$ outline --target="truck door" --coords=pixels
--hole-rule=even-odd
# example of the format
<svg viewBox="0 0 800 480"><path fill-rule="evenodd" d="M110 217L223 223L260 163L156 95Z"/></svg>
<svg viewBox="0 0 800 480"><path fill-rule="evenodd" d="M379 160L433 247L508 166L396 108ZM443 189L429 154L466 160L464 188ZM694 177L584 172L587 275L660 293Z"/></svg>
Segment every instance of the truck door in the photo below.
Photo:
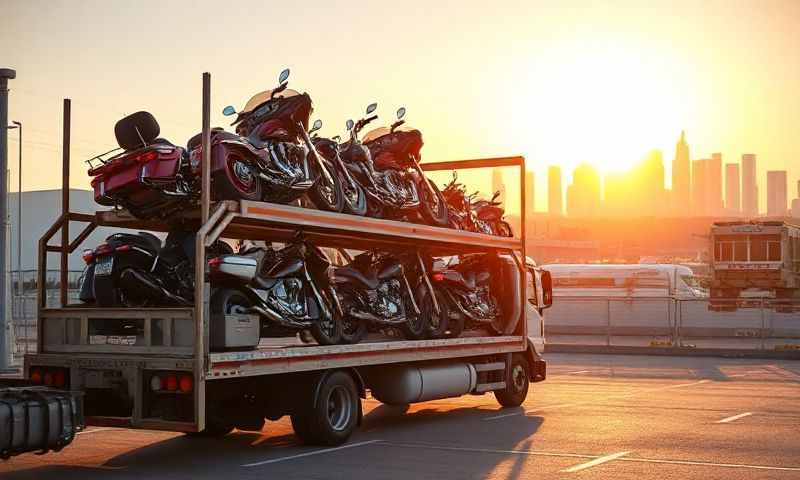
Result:
<svg viewBox="0 0 800 480"><path fill-rule="evenodd" d="M527 329L527 334L529 339L538 353L543 352L545 342L544 337L544 318L541 312L545 311L538 306L544 305L543 292L541 286L540 274L536 269L530 268L526 268L526 294L528 301L525 302Z"/></svg>

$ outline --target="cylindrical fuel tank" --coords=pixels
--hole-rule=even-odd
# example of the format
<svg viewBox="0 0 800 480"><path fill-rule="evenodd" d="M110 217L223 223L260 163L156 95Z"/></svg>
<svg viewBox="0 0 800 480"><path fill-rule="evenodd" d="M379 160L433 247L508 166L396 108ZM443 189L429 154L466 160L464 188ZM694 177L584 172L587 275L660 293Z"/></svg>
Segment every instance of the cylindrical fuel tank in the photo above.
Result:
<svg viewBox="0 0 800 480"><path fill-rule="evenodd" d="M459 396L466 394L474 390L477 382L477 375L473 365L464 363L455 364L441 364L417 366L397 366L383 367L371 371L368 380L369 387L374 397L383 403L391 405L398 405Z"/></svg>

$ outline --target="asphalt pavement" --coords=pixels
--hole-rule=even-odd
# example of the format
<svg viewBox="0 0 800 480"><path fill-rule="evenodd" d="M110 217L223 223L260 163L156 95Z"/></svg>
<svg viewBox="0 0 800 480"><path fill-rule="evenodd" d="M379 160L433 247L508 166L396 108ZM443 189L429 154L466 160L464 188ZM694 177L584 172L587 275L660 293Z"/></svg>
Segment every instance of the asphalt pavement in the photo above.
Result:
<svg viewBox="0 0 800 480"><path fill-rule="evenodd" d="M800 361L606 355L549 354L548 380L534 385L522 408L501 409L491 394L422 403L403 408L385 406L370 398L364 402L364 423L348 444L334 448L306 447L297 442L287 418L268 423L262 432L235 432L222 439L191 438L175 433L89 427L64 451L41 456L28 454L0 463L2 480L99 479L368 479L596 479L800 479Z"/></svg>

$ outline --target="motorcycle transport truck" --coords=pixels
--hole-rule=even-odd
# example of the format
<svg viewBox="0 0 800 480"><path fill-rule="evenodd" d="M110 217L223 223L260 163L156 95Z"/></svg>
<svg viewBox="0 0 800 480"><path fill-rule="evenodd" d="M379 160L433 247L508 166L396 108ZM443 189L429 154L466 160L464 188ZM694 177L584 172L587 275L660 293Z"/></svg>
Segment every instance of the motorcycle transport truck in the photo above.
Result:
<svg viewBox="0 0 800 480"><path fill-rule="evenodd" d="M70 212L67 196L60 216L39 242L39 298L37 353L26 356L24 371L29 380L58 375L64 379L60 389L81 393L86 425L177 431L222 436L233 429L260 430L265 422L289 415L297 435L308 444L338 445L346 441L362 420L361 400L368 394L386 404L405 404L468 394L494 393L502 406L518 406L525 400L530 383L545 380L547 366L541 355L543 344L543 312L553 300L549 276L526 258L524 221L517 237L506 237L250 200L211 202L209 190L210 140L210 75L203 74L202 170L203 186L198 208L183 213L181 221L195 232L195 305L180 307L103 308L68 304L65 277L68 257L96 227L164 232L170 228L165 222L140 220L117 208L89 214ZM441 257L474 253L493 253L508 259L514 270L503 277L504 288L499 299L505 319L502 331L471 330L458 337L411 340L380 336L355 344L323 345L299 342L295 336L259 344L258 322L252 314L236 312L212 313L208 261L203 253L219 239L288 242L299 234L317 246L345 250L414 251ZM525 218L524 158L518 157L425 163L425 171L512 167L518 169L520 181L520 217ZM47 308L44 289L48 253L59 254L62 279L60 308ZM69 100L65 100L63 179L65 189L69 184ZM70 235L70 224L83 224L79 233Z"/></svg>

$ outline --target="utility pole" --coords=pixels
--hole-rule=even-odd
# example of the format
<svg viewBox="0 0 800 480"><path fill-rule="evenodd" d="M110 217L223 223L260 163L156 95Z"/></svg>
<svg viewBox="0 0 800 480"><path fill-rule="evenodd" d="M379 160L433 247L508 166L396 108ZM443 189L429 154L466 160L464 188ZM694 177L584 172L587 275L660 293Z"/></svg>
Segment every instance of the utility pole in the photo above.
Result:
<svg viewBox="0 0 800 480"><path fill-rule="evenodd" d="M16 78L16 72L12 69L0 68L0 127L0 175L0 213L3 219L3 228L0 228L0 372L8 371L10 360L10 350L6 340L10 337L11 319L8 299L8 269L6 256L8 239L7 222L8 178L7 180L8 154L7 144L8 136L8 80Z"/></svg>

